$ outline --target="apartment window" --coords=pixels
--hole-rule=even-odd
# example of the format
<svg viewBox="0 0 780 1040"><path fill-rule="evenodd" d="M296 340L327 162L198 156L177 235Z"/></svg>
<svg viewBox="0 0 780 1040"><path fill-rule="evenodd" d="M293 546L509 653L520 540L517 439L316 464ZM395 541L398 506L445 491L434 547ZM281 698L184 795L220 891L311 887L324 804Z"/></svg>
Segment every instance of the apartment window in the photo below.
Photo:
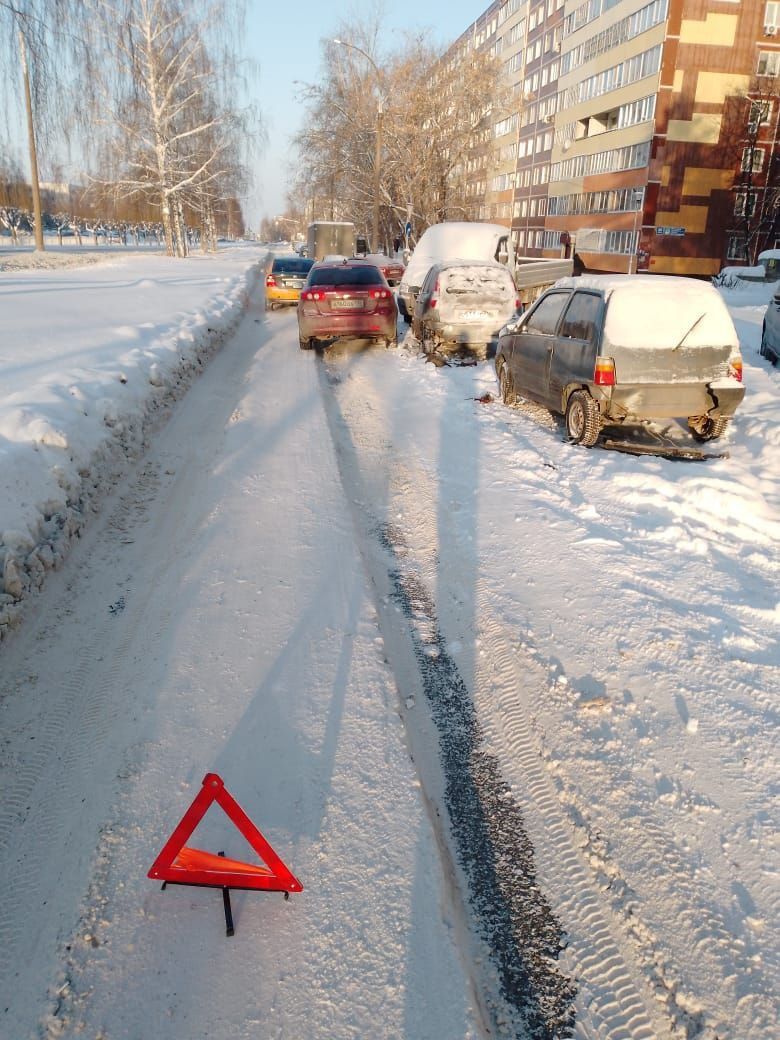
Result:
<svg viewBox="0 0 780 1040"><path fill-rule="evenodd" d="M780 50L776 51L759 51L758 55L757 74L761 76L777 76L780 71Z"/></svg>
<svg viewBox="0 0 780 1040"><path fill-rule="evenodd" d="M748 259L745 239L743 235L738 234L729 236L727 246L727 259L744 260Z"/></svg>
<svg viewBox="0 0 780 1040"><path fill-rule="evenodd" d="M745 172L759 173L763 168L765 150L762 148L754 148L748 147L743 150L741 170Z"/></svg>
<svg viewBox="0 0 780 1040"><path fill-rule="evenodd" d="M738 192L735 197L734 216L747 217L752 216L755 211L756 201L756 195L752 192Z"/></svg>
<svg viewBox="0 0 780 1040"><path fill-rule="evenodd" d="M749 119L749 129L755 132L759 125L768 123L771 111L771 102L762 100L760 101L752 101Z"/></svg>
<svg viewBox="0 0 780 1040"><path fill-rule="evenodd" d="M633 254L636 250L638 234L633 231L615 231L613 232L606 232L603 252L607 253L620 254Z"/></svg>
<svg viewBox="0 0 780 1040"><path fill-rule="evenodd" d="M780 2L770 2L765 5L764 26L768 28L776 28L780 27Z"/></svg>

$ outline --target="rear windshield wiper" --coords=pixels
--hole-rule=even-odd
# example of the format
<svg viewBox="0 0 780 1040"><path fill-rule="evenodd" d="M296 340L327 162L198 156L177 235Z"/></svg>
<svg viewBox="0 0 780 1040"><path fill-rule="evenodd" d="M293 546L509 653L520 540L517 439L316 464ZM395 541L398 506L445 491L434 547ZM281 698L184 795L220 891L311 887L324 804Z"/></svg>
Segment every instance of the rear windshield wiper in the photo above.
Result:
<svg viewBox="0 0 780 1040"><path fill-rule="evenodd" d="M672 350L677 350L683 343L688 336L699 323L706 315L707 312L705 311L697 318L691 326L684 334L680 340Z"/></svg>

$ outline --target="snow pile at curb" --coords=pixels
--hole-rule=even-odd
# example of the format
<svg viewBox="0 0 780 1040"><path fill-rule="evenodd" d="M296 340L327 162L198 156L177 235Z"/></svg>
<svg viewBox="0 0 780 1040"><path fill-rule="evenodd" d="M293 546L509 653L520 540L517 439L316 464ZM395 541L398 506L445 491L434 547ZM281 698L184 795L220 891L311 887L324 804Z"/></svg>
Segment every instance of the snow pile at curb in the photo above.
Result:
<svg viewBox="0 0 780 1040"><path fill-rule="evenodd" d="M34 342L15 341L14 316L0 361L0 490L0 642L19 618L27 598L43 584L47 571L57 567L99 503L143 451L147 434L167 413L240 319L263 262L255 255L215 278L220 260L193 258L178 272L187 277L174 279L170 267L159 281L122 278L139 258L99 265L105 284L96 285L110 317L134 310L137 323L93 328L94 315L90 313L80 337L77 318L51 329L51 338L61 340L55 363L36 366ZM158 303L168 294L167 277L173 286L196 274L192 286L199 296L183 312L168 304L168 312L147 323L138 291L146 288ZM44 298L66 291L81 300L72 270L63 273L35 272L24 279L27 290ZM26 369L34 373L14 390L13 372ZM19 332L26 332L29 311L18 316ZM94 342L79 356L88 333ZM81 268L94 277L95 267ZM158 257L161 265L177 262ZM67 279L61 287L52 278Z"/></svg>

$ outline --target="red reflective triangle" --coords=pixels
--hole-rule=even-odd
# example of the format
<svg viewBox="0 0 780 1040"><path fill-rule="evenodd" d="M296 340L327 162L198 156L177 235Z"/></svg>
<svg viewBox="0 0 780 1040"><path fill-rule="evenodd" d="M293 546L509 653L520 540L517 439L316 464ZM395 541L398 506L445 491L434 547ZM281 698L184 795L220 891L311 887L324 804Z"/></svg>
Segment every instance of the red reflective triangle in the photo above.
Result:
<svg viewBox="0 0 780 1040"><path fill-rule="evenodd" d="M202 787L154 862L147 877L172 883L292 892L303 891L302 883L292 874L257 828L226 789L223 781L217 774L209 773L203 778ZM261 859L264 865L250 864L187 847L186 842L211 805L214 801L218 803Z"/></svg>

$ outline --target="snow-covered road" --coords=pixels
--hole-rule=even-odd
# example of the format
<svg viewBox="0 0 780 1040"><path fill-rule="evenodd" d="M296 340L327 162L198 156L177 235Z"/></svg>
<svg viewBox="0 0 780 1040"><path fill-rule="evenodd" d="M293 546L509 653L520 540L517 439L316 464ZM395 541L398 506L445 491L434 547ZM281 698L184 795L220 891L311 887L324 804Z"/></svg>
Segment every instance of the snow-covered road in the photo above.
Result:
<svg viewBox="0 0 780 1040"><path fill-rule="evenodd" d="M2 704L3 772L0 950L2 1035L18 1040L37 1034L36 1023L46 1012L43 1035L176 1038L339 1037L473 1037L481 1035L467 971L458 953L461 922L441 873L435 840L404 740L397 701L328 434L314 356L301 356L289 322L266 319L258 296L234 338L197 382L130 481L46 588L21 633L3 646L4 687L16 693ZM226 940L219 892L177 888L161 892L145 873L209 770L217 772L306 888L298 897L235 893L236 936ZM190 844L250 859L242 839L214 808Z"/></svg>
<svg viewBox="0 0 780 1040"><path fill-rule="evenodd" d="M778 475L777 374L756 358L761 308L737 310L749 394L725 445L731 458L694 464L572 448L547 412L476 400L496 388L492 367L435 369L410 350L337 348L322 356L298 350L294 313L264 312L258 288L244 319L38 599L20 631L2 644L0 874L8 880L0 915L0 1031L11 1038L88 1036L104 1040L285 1037L289 1040L519 1038L763 1040L777 1031L779 890L773 801L778 675ZM306 888L301 895L234 894L237 936L226 940L218 892L158 887L145 873L209 770L217 772ZM249 859L241 837L212 809L190 844Z"/></svg>

